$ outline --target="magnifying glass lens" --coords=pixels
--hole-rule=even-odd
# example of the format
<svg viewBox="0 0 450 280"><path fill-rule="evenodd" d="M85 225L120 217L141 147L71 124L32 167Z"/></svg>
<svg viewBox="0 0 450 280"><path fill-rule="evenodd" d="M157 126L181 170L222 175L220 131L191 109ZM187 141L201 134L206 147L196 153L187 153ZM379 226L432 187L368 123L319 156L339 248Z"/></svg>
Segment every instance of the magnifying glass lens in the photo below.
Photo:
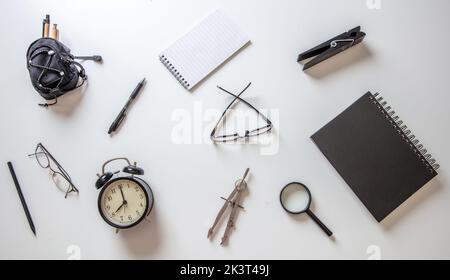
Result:
<svg viewBox="0 0 450 280"><path fill-rule="evenodd" d="M300 213L305 212L308 208L310 201L310 195L308 191L302 185L298 184L291 184L286 187L283 191L281 195L281 202L285 209L290 212L295 213Z"/></svg>

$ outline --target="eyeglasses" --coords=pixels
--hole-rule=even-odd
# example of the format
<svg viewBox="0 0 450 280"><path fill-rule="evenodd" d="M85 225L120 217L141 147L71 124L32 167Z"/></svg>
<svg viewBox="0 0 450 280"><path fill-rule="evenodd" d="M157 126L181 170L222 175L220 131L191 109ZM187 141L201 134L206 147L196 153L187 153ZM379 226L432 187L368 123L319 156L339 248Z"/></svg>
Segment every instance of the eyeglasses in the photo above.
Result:
<svg viewBox="0 0 450 280"><path fill-rule="evenodd" d="M259 112L256 108L245 100L240 97L250 86L252 84L250 83L237 95L236 95L225 89L219 86L216 86L224 92L234 97L235 97L225 110L211 133L211 140L215 142L229 142L236 141L240 139L247 139L252 137L256 137L263 134L268 133L272 130L272 124L270 120L265 116ZM241 101L255 111L259 115L261 116L263 120L267 123L267 125L251 130L247 130L244 135L239 135L238 133L223 135L215 135L218 127L222 121L225 122L225 118L227 113L233 105L235 105L239 101Z"/></svg>
<svg viewBox="0 0 450 280"><path fill-rule="evenodd" d="M44 146L40 142L36 148L35 153L28 155L30 157L35 157L38 163L42 168L51 170L52 179L56 186L61 190L65 192L65 198L67 198L68 194L74 192L79 193L78 189L74 185L69 175Z"/></svg>

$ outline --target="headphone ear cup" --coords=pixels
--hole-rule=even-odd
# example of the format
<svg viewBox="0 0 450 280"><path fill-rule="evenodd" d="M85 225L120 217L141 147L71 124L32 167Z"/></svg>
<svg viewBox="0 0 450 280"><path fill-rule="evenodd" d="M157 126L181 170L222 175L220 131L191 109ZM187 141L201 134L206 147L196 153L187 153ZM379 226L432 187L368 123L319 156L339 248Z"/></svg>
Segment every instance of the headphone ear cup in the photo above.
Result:
<svg viewBox="0 0 450 280"><path fill-rule="evenodd" d="M123 168L123 172L134 175L139 175L137 176L144 175L144 170L142 168L135 166L130 165L130 166L125 167Z"/></svg>
<svg viewBox="0 0 450 280"><path fill-rule="evenodd" d="M108 172L100 176L98 180L96 181L95 186L98 189L102 188L113 176L114 174L112 172Z"/></svg>

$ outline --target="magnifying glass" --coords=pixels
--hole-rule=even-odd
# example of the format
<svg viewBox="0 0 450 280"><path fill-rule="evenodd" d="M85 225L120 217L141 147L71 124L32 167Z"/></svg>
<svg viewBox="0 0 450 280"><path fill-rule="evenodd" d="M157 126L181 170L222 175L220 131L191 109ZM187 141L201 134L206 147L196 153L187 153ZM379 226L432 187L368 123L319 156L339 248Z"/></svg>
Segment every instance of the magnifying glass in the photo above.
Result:
<svg viewBox="0 0 450 280"><path fill-rule="evenodd" d="M280 202L284 210L291 214L301 214L305 213L309 215L321 228L330 238L333 234L314 214L310 209L312 198L310 190L303 184L297 182L293 182L285 186L282 190L280 194Z"/></svg>

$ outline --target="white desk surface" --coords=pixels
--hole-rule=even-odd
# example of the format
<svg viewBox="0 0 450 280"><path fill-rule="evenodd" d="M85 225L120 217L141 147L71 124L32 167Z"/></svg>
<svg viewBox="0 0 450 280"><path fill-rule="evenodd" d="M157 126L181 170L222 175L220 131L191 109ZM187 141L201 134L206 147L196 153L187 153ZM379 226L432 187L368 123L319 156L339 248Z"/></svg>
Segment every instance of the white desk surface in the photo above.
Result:
<svg viewBox="0 0 450 280"><path fill-rule="evenodd" d="M1 212L0 259L68 259L72 248L78 248L82 259L365 259L375 255L385 259L409 258L444 259L450 258L450 197L449 182L450 150L448 146L450 115L450 69L449 0L381 0L381 9L369 9L365 0L281 0L249 1L226 0L138 0L132 1L18 0L0 2L1 71L0 158ZM368 90L381 92L442 166L438 177L417 193L379 225L312 142L309 137ZM272 155L262 155L259 145L225 147L208 144L175 144L171 136L178 122L173 119L175 113L185 109L194 118L195 106L202 106L204 112L209 109L222 110L231 99L216 89L217 83L237 91L251 80L254 84L245 96L258 107L279 111L278 150ZM158 60L158 53L216 8L223 10L249 34L252 43L199 86L192 94L185 91ZM47 110L37 106L42 100L32 88L25 65L25 54L29 44L40 36L42 19L48 13L59 26L62 40L75 54L101 54L105 60L102 65L84 61L90 80L85 90L62 97L59 105ZM151 222L117 235L102 221L97 209L98 192L93 186L103 161L115 156L127 156L145 169L156 196L156 206L150 217ZM229 194L235 181L247 167L251 168L250 191L243 201L246 211L240 214L228 247L219 247L219 237L209 243L206 233L222 203L219 197ZM360 24L367 35L363 43L340 55L331 59L305 74L296 60L297 54ZM312 189L315 213L335 232L335 241L328 239L312 221L305 217L292 218L282 210L278 198L280 188L290 181L302 181ZM80 196L66 199L54 186L48 173L26 156L42 141L69 173L80 190ZM144 75L150 81L131 110L119 134L111 139L105 132L137 83ZM37 229L37 238L32 235L6 165L7 160L13 161ZM210 128L210 122L204 121L199 124Z"/></svg>

